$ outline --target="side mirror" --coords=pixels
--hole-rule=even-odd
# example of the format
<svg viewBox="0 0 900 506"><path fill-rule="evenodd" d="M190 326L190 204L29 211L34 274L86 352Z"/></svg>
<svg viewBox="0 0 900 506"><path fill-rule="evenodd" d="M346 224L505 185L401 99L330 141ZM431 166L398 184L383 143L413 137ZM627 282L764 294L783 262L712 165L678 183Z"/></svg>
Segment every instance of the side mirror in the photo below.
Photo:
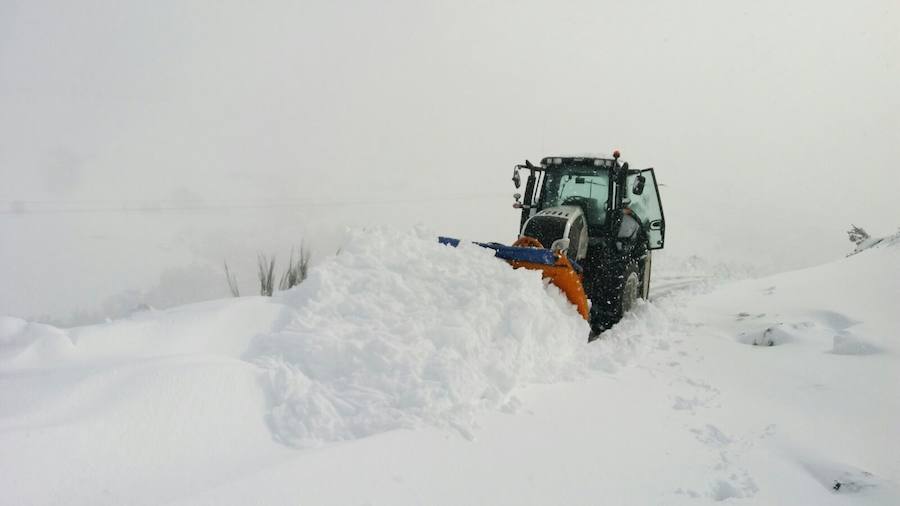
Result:
<svg viewBox="0 0 900 506"><path fill-rule="evenodd" d="M638 175L635 180L632 190L632 194L637 195L641 195L643 192L646 180L646 178L642 175Z"/></svg>
<svg viewBox="0 0 900 506"><path fill-rule="evenodd" d="M521 178L519 172L518 167L515 167L514 170L513 177L512 175L512 180L516 189L520 188L521 182Z"/></svg>
<svg viewBox="0 0 900 506"><path fill-rule="evenodd" d="M516 193L513 195L514 199L513 208L518 209L523 209L524 207L523 205L520 201L521 197L521 193Z"/></svg>
<svg viewBox="0 0 900 506"><path fill-rule="evenodd" d="M570 238L562 238L554 241L551 246L551 251L555 253L559 253L568 250L570 243Z"/></svg>

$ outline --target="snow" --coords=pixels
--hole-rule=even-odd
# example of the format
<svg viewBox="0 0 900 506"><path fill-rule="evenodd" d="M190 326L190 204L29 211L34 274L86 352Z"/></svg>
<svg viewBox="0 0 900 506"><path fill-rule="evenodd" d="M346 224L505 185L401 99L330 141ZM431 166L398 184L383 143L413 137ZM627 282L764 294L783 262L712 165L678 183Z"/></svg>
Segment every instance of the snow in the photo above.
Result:
<svg viewBox="0 0 900 506"><path fill-rule="evenodd" d="M105 324L63 329L10 317L0 317L0 504L713 504L897 504L900 500L900 399L894 387L900 383L900 314L900 241L891 237L860 253L824 266L754 280L722 280L719 268L704 277L696 261L689 272L665 270L665 257L656 261L652 303L643 303L598 341L586 343L587 327L561 293L533 272L510 269L478 246L445 247L426 231L356 231L340 253L315 267L306 283L274 297L245 297L137 313Z"/></svg>

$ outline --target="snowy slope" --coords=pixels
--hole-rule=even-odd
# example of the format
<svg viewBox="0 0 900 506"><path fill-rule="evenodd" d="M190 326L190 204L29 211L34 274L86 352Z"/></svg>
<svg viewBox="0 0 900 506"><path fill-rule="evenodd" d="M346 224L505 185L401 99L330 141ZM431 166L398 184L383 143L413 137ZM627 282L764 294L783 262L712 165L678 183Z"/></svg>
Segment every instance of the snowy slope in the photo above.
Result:
<svg viewBox="0 0 900 506"><path fill-rule="evenodd" d="M717 285L672 273L657 277L654 303L642 305L596 343L586 344L587 327L558 291L532 272L511 270L479 247L442 247L424 232L359 232L340 254L317 267L302 286L272 298L248 297L140 313L103 325L62 330L9 317L0 319L0 504L700 504L724 501L752 504L900 503L900 359L900 314L900 241L892 238L865 252L831 264L763 279Z"/></svg>

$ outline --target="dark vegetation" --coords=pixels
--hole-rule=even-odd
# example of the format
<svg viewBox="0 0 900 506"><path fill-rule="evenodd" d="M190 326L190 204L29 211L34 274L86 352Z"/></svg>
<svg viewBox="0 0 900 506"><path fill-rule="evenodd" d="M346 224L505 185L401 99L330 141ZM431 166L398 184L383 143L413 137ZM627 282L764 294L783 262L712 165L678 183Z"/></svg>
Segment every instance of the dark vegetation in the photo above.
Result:
<svg viewBox="0 0 900 506"><path fill-rule="evenodd" d="M287 267L283 272L277 285L278 290L287 290L302 283L307 278L311 253L307 248L301 245L297 251L292 248ZM257 258L257 277L260 289L260 294L264 296L272 296L276 287L275 281L276 261L275 255L268 255L260 253ZM240 292L236 276L230 268L226 261L224 267L225 274L230 293L235 297L240 297Z"/></svg>

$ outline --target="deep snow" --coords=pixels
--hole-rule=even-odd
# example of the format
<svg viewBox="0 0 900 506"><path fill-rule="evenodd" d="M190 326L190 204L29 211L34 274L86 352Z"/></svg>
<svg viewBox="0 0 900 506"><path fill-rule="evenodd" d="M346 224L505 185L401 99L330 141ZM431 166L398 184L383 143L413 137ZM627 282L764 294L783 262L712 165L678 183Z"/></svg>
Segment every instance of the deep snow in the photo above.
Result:
<svg viewBox="0 0 900 506"><path fill-rule="evenodd" d="M595 343L586 344L587 326L559 292L533 272L512 270L479 247L444 248L429 233L381 230L356 233L338 255L320 264L300 287L271 298L244 297L140 313L102 325L61 329L8 317L0 318L0 503L7 504L471 504L699 504L724 500L757 504L900 503L900 398L895 391L900 379L900 314L900 246L896 237L836 263L757 280L724 283L693 272L657 272L653 302L643 304Z"/></svg>

